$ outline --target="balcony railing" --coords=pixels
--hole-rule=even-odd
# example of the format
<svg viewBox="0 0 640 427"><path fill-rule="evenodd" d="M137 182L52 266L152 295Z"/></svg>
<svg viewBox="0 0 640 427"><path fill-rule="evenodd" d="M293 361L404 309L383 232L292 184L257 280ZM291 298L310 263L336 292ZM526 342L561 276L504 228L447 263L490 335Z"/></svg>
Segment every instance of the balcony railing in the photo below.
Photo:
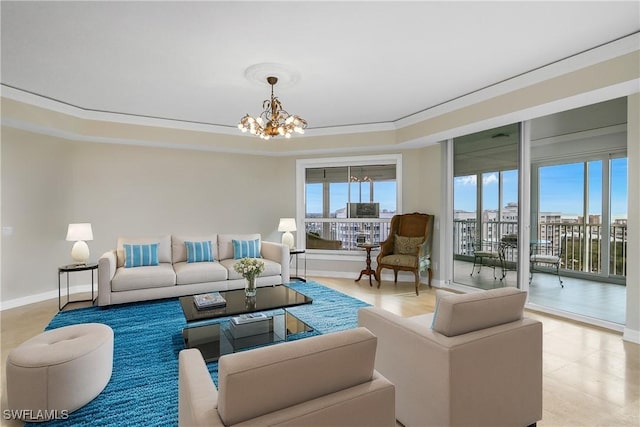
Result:
<svg viewBox="0 0 640 427"><path fill-rule="evenodd" d="M389 232L391 218L353 219L319 219L305 220L305 229L306 233L312 233L324 240L336 240L342 242L340 249L349 251L358 249L356 244L365 242L380 243L387 239Z"/></svg>
<svg viewBox="0 0 640 427"><path fill-rule="evenodd" d="M581 272L601 276L605 275L626 278L627 260L627 225L614 224L610 226L608 272L604 269L601 261L605 253L601 243L603 239L603 226L599 224L581 224L561 222L562 223L539 223L536 235L532 240L543 243L535 244L535 250L540 253L560 256L561 270ZM503 236L507 234L518 234L517 223L513 222L502 222L494 221L480 223L480 230L476 230L476 220L454 220L454 256L460 257L473 256L475 238L479 237L483 250L491 250L497 252ZM510 248L504 252L507 262L516 262L516 249Z"/></svg>

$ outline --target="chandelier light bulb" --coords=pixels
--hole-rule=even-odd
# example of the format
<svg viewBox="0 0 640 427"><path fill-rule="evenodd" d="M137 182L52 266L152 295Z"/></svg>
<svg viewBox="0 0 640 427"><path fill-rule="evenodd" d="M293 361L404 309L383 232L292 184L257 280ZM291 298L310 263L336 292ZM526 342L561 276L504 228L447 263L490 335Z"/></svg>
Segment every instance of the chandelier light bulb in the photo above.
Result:
<svg viewBox="0 0 640 427"><path fill-rule="evenodd" d="M259 116L255 118L247 114L240 121L238 127L244 134L248 130L251 134L259 136L266 141L272 137L281 136L289 139L294 131L298 133L303 134L307 124L305 120L295 115L291 115L283 109L282 104L278 98L274 94L274 87L278 80L276 77L271 76L266 79L271 86L271 98L263 102L264 111Z"/></svg>

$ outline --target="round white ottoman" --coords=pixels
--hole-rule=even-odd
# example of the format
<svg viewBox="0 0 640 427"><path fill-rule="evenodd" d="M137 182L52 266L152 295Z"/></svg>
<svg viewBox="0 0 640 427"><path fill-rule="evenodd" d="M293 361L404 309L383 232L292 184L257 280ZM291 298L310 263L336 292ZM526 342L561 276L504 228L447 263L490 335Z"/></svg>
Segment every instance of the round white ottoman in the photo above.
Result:
<svg viewBox="0 0 640 427"><path fill-rule="evenodd" d="M87 323L68 326L44 332L26 341L11 351L6 361L6 374L8 407L26 421L45 421L52 418L63 418L91 401L103 390L109 381L112 373L114 336L112 329L107 325L96 323Z"/></svg>

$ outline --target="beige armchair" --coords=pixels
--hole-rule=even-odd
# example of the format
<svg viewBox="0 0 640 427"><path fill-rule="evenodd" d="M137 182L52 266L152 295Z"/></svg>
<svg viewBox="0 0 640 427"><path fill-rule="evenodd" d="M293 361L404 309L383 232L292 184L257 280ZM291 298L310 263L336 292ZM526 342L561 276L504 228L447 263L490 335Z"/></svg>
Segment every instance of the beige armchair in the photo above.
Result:
<svg viewBox="0 0 640 427"><path fill-rule="evenodd" d="M394 402L395 390L391 383L374 370L377 338L364 328L357 328L222 356L219 360L219 390L217 390L200 352L196 349L182 350L179 355L179 426L226 426L237 425L276 426L395 426Z"/></svg>
<svg viewBox="0 0 640 427"><path fill-rule="evenodd" d="M419 213L413 213L392 216L388 239L381 243L380 250L377 259L376 277L378 278L378 289L381 283L381 270L385 268L394 270L394 282L397 282L397 275L399 270L414 272L415 278L415 293L419 296L419 276L422 271L428 271L428 285L431 286L432 275L431 262L431 249L433 237L433 231L434 215Z"/></svg>
<svg viewBox="0 0 640 427"><path fill-rule="evenodd" d="M400 317L379 308L369 307L359 310L359 325L367 328L379 338L375 369L396 385L396 419L406 427L449 426L465 426L518 427L533 425L542 418L542 322L523 317L523 307L527 293L513 288L502 288L466 294L453 294L437 290L436 313L407 318Z"/></svg>

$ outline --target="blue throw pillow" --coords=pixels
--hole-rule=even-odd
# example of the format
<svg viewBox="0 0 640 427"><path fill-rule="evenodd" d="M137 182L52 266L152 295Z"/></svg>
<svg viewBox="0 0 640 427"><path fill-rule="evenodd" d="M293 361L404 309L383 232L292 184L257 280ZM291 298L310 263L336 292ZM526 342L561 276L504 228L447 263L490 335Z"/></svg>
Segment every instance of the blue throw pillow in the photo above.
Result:
<svg viewBox="0 0 640 427"><path fill-rule="evenodd" d="M187 252L187 263L204 262L210 262L214 261L212 250L212 241L198 241L200 242L185 241L185 244Z"/></svg>
<svg viewBox="0 0 640 427"><path fill-rule="evenodd" d="M159 264L158 255L158 251L159 243L155 243L151 244L124 244L123 246L125 257L124 267L127 268L145 266L156 266Z"/></svg>
<svg viewBox="0 0 640 427"><path fill-rule="evenodd" d="M251 258L261 258L260 253L260 239L254 240L232 240L234 251L234 259Z"/></svg>

